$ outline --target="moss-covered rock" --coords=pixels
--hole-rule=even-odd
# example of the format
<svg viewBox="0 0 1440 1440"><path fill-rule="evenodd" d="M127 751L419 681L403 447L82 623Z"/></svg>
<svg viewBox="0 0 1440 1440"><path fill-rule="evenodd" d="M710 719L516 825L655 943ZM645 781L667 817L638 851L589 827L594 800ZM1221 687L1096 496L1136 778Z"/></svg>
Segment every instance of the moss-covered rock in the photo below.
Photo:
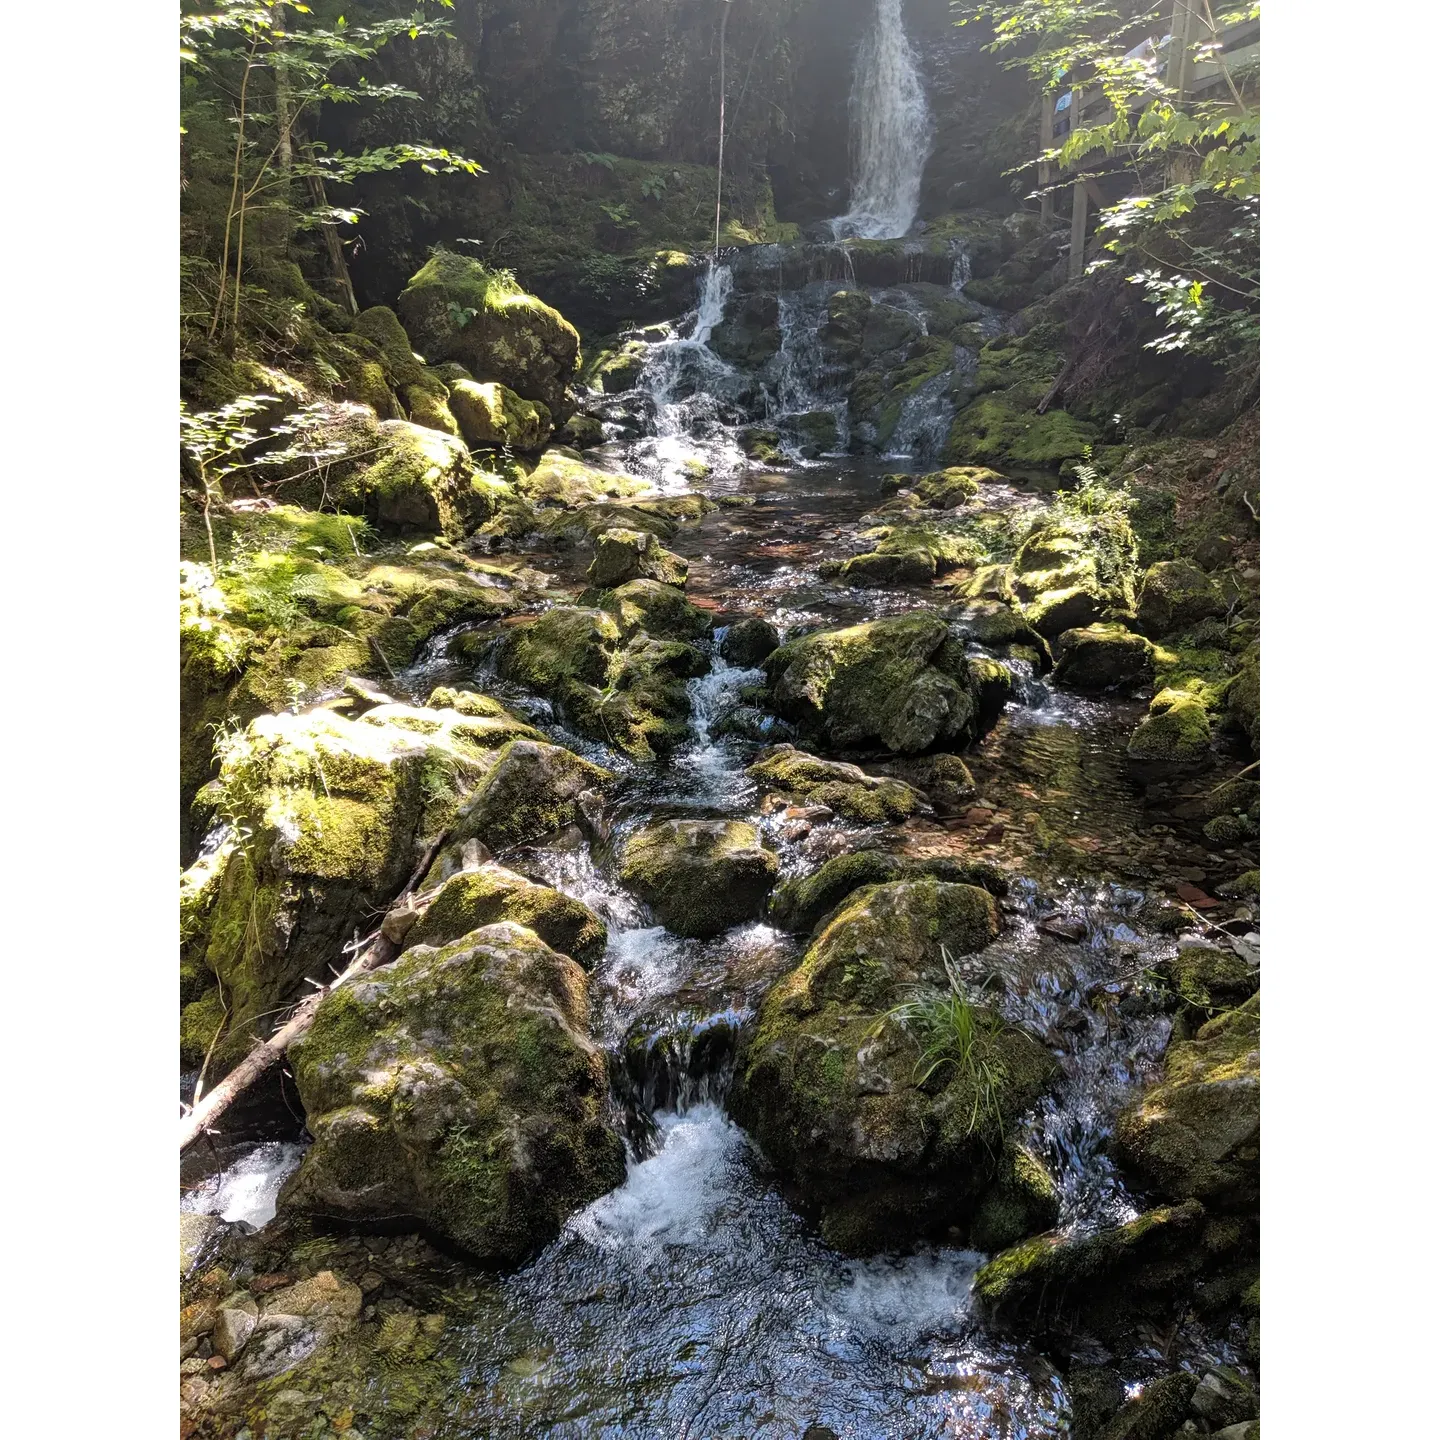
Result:
<svg viewBox="0 0 1440 1440"><path fill-rule="evenodd" d="M1101 618L1106 607L1104 597L1092 586L1080 585L1044 591L1024 607L1023 614L1025 619L1039 634L1048 639L1056 639L1066 631L1091 626Z"/></svg>
<svg viewBox="0 0 1440 1440"><path fill-rule="evenodd" d="M405 949L419 945L444 946L488 925L509 921L529 929L554 950L573 959L588 971L603 957L607 940L606 926L587 906L547 886L538 884L494 863L450 877L432 898L406 936Z"/></svg>
<svg viewBox="0 0 1440 1440"><path fill-rule="evenodd" d="M1242 1210L1255 1207L1259 1197L1260 1071L1259 1062L1260 1007L1258 993L1240 1007L1204 1024L1192 1040L1173 1039L1166 1053L1164 1078L1123 1114L1116 1128L1115 1148L1120 1160L1148 1187L1171 1201L1200 1200L1208 1206Z"/></svg>
<svg viewBox="0 0 1440 1440"><path fill-rule="evenodd" d="M918 753L936 747L958 748L978 733L978 708L965 660L963 643L953 638L943 620L932 613L917 613L808 635L780 647L764 661L776 710L803 731L836 748L855 748L876 743L896 753Z"/></svg>
<svg viewBox="0 0 1440 1440"><path fill-rule="evenodd" d="M600 602L602 609L614 617L627 640L641 630L654 637L684 642L702 641L711 632L713 620L709 612L693 604L675 587L653 579L642 578L629 581L604 595Z"/></svg>
<svg viewBox="0 0 1440 1440"><path fill-rule="evenodd" d="M688 575L688 562L663 547L652 532L613 528L600 532L595 541L595 558L586 574L592 586L610 590L637 579L646 579L669 585L683 586Z"/></svg>
<svg viewBox="0 0 1440 1440"><path fill-rule="evenodd" d="M1136 608L1137 619L1143 633L1152 638L1160 638L1209 618L1225 616L1228 607L1219 587L1210 576L1187 560L1161 561L1146 571L1141 582Z"/></svg>
<svg viewBox="0 0 1440 1440"><path fill-rule="evenodd" d="M205 965L220 978L229 1001L231 1034L244 1035L249 1027L264 1028L305 978L327 977L359 917L381 913L409 876L427 843L451 827L465 797L493 767L492 738L456 712L384 704L352 722L326 710L261 717L226 746L215 791L218 810L245 839L229 854L205 928Z"/></svg>
<svg viewBox="0 0 1440 1440"><path fill-rule="evenodd" d="M1150 713L1139 725L1128 742L1127 752L1131 759L1142 762L1166 764L1191 763L1203 758L1209 752L1212 736L1210 716L1203 700L1188 692L1166 689L1151 700Z"/></svg>
<svg viewBox="0 0 1440 1440"><path fill-rule="evenodd" d="M538 507L559 507L567 509L581 509L605 499L623 499L641 494L650 488L648 483L631 476L602 470L558 449L550 449L528 473L520 473L515 480L517 492L529 503ZM610 524L618 523L621 517L612 517Z"/></svg>
<svg viewBox="0 0 1440 1440"><path fill-rule="evenodd" d="M543 403L525 400L502 383L459 380L449 385L449 407L467 444L473 449L506 448L524 452L540 450L554 431L550 411Z"/></svg>
<svg viewBox="0 0 1440 1440"><path fill-rule="evenodd" d="M533 841L575 820L585 796L602 793L613 782L614 774L559 746L524 739L509 742L500 750L491 769L455 818L450 843L458 844L476 838L496 853Z"/></svg>
<svg viewBox="0 0 1440 1440"><path fill-rule="evenodd" d="M998 473L985 467L967 466L954 466L918 477L905 475L886 476L881 485L882 494L898 494L917 507L939 510L950 510L963 505L979 493L980 483L998 483L1003 479Z"/></svg>
<svg viewBox="0 0 1440 1440"><path fill-rule="evenodd" d="M759 832L753 825L736 821L675 820L645 827L624 844L619 863L619 878L652 908L660 922L675 934L706 938L760 916L779 870L776 855L762 846Z"/></svg>
<svg viewBox="0 0 1440 1440"><path fill-rule="evenodd" d="M996 1179L982 1200L969 1228L969 1243L978 1250L992 1254L1039 1232L1048 1231L1059 1221L1060 1197L1058 1185L1040 1160L1025 1146L1013 1140L1006 1144Z"/></svg>
<svg viewBox="0 0 1440 1440"><path fill-rule="evenodd" d="M782 1175L803 1208L817 1213L826 1242L853 1254L891 1247L909 1238L967 1224L998 1177L1003 1145L1020 1114L1038 1098L1056 1071L1045 1048L1020 1032L983 1020L968 1061L957 1053L933 1069L921 1064L918 1042L887 1013L922 987L946 983L943 961L982 949L999 931L992 896L977 888L925 878L867 887L852 893L823 927L800 965L771 990L740 1056L732 1108Z"/></svg>
<svg viewBox="0 0 1440 1440"><path fill-rule="evenodd" d="M1204 1266L1201 1241L1205 1218L1204 1206L1193 1200L1179 1206L1152 1210L1123 1225L1086 1235L1052 1231L1033 1237L995 1256L975 1274L974 1294L983 1312L992 1319L1041 1328L1070 1320L1095 1321L1132 1307L1138 1315L1153 1302L1163 1302Z"/></svg>
<svg viewBox="0 0 1440 1440"><path fill-rule="evenodd" d="M727 662L742 668L752 668L759 665L779 647L780 637L775 627L768 621L760 617L750 617L728 626L720 645L720 653Z"/></svg>
<svg viewBox="0 0 1440 1440"><path fill-rule="evenodd" d="M507 922L477 930L450 945L410 949L394 964L326 997L307 1036L289 1054L314 1143L281 1197L285 1209L362 1222L411 1217L487 1264L515 1265L550 1240L573 1211L614 1187L624 1177L623 1146L604 1121L607 1087L605 1058L588 1040L588 996L584 971L522 927Z"/></svg>
<svg viewBox="0 0 1440 1440"><path fill-rule="evenodd" d="M940 612L957 638L1003 652L1009 647L1016 646L1033 649L1040 658L1042 674L1050 665L1050 648L1045 638L1006 600L974 598Z"/></svg>
<svg viewBox="0 0 1440 1440"><path fill-rule="evenodd" d="M849 584L865 588L885 588L929 585L936 577L936 560L932 552L920 547L897 548L867 553L845 560L839 571L839 577Z"/></svg>
<svg viewBox="0 0 1440 1440"><path fill-rule="evenodd" d="M338 490L332 497L336 506L363 514L381 528L442 534L456 539L468 529L474 470L464 444L451 435L399 419L380 426L379 452L375 462L356 477L352 486Z"/></svg>
<svg viewBox="0 0 1440 1440"><path fill-rule="evenodd" d="M1118 690L1130 691L1150 684L1155 674L1150 642L1118 625L1091 625L1062 633L1057 641L1055 683L1090 692Z"/></svg>
<svg viewBox="0 0 1440 1440"><path fill-rule="evenodd" d="M1197 1383L1194 1376L1182 1371L1146 1384L1140 1395L1126 1403L1100 1433L1099 1440L1168 1440L1179 1431L1190 1412L1191 1400L1196 1390Z"/></svg>
<svg viewBox="0 0 1440 1440"><path fill-rule="evenodd" d="M539 402L562 421L569 416L565 390L580 368L580 335L557 311L520 289L506 272L492 270L475 260L439 250L412 279L396 304L399 316L416 349L432 362L450 360L463 364L479 382L499 381L527 400Z"/></svg>
<svg viewBox="0 0 1440 1440"><path fill-rule="evenodd" d="M1260 754L1260 721L1261 713L1260 660L1258 643L1245 656L1239 671L1227 692L1226 705L1229 717L1247 736L1255 753Z"/></svg>
<svg viewBox="0 0 1440 1440"><path fill-rule="evenodd" d="M736 436L737 441L746 457L764 466L783 466L789 461L782 444L782 438L778 430L761 426L750 426L741 429Z"/></svg>
<svg viewBox="0 0 1440 1440"><path fill-rule="evenodd" d="M868 775L857 766L819 759L785 743L763 752L746 772L763 787L828 807L852 823L871 825L903 820L923 806L923 799L914 788L896 779Z"/></svg>
<svg viewBox="0 0 1440 1440"><path fill-rule="evenodd" d="M1259 990L1259 971L1232 951L1207 945L1182 946L1174 958L1162 962L1159 971L1174 995L1178 1022L1186 1036L1216 1016L1241 1005Z"/></svg>

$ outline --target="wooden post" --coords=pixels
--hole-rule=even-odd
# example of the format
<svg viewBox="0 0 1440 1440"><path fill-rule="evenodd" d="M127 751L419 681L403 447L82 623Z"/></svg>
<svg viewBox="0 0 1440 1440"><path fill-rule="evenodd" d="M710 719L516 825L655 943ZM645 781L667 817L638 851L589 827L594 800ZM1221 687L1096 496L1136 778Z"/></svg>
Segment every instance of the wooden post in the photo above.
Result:
<svg viewBox="0 0 1440 1440"><path fill-rule="evenodd" d="M1074 183L1069 264L1069 277L1071 281L1078 280L1083 275L1085 262L1085 246L1088 217L1088 198L1087 183L1083 180L1078 180Z"/></svg>
<svg viewBox="0 0 1440 1440"><path fill-rule="evenodd" d="M1052 147L1054 138L1054 118L1055 96L1048 90L1044 90L1041 98L1040 139L1042 152L1047 151ZM1042 161L1039 168L1039 182L1043 192L1041 199L1041 231L1047 231L1053 222L1053 196L1048 189L1051 179L1051 167L1048 161Z"/></svg>
<svg viewBox="0 0 1440 1440"><path fill-rule="evenodd" d="M1170 30L1171 42L1167 59L1167 83L1177 93L1176 105L1182 104L1188 87L1190 65L1190 48L1194 32L1194 0L1174 0Z"/></svg>

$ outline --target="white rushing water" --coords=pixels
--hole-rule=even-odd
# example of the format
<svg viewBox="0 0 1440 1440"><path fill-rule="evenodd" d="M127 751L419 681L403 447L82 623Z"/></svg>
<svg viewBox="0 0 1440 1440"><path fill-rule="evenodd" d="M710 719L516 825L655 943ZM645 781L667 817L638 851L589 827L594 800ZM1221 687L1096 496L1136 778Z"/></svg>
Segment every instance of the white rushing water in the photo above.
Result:
<svg viewBox="0 0 1440 1440"><path fill-rule="evenodd" d="M852 128L855 138L855 166L849 213L833 222L836 238L904 238L910 230L918 213L922 177L933 143L933 126L917 60L904 27L903 0L878 0L877 22L860 48L851 100Z"/></svg>
<svg viewBox="0 0 1440 1440"><path fill-rule="evenodd" d="M259 1229L275 1217L279 1193L286 1180L298 1167L304 1153L303 1145L287 1142L268 1142L258 1146L247 1155L182 1198L180 1208L184 1212L218 1215L229 1223L243 1221Z"/></svg>

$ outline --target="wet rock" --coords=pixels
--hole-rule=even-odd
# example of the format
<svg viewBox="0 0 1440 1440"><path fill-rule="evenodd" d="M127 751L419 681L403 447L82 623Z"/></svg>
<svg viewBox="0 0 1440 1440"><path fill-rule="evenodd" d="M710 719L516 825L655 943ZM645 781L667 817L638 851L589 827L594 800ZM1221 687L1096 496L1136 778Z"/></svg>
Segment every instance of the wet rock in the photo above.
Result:
<svg viewBox="0 0 1440 1440"><path fill-rule="evenodd" d="M1071 1403L1071 1440L1096 1440L1103 1428L1118 1412L1125 1401L1126 1392L1123 1378L1116 1370L1105 1366L1073 1368L1066 1377L1066 1387Z"/></svg>
<svg viewBox="0 0 1440 1440"><path fill-rule="evenodd" d="M1100 1433L1099 1440L1168 1440L1185 1419L1196 1383L1193 1376L1180 1372L1149 1383L1137 1398L1126 1403Z"/></svg>
<svg viewBox="0 0 1440 1440"><path fill-rule="evenodd" d="M780 644L779 633L770 622L760 617L751 617L729 625L720 647L722 657L731 664L741 668L752 668L764 661Z"/></svg>
<svg viewBox="0 0 1440 1440"><path fill-rule="evenodd" d="M983 467L957 466L919 476L886 476L881 485L882 494L907 494L916 506L937 510L951 510L963 505L978 494L981 483L999 482L1002 478L995 472Z"/></svg>
<svg viewBox="0 0 1440 1440"><path fill-rule="evenodd" d="M676 934L700 938L715 935L764 914L765 902L779 872L776 856L762 846L759 831L752 825L736 821L674 820L646 827L628 840L620 857L619 878L653 909L661 924Z"/></svg>
<svg viewBox="0 0 1440 1440"><path fill-rule="evenodd" d="M442 946L495 922L510 921L534 931L548 946L590 970L603 956L607 940L606 925L587 907L579 901L492 863L470 872L458 874L446 881L409 931L405 941L406 949L419 945Z"/></svg>
<svg viewBox="0 0 1440 1440"><path fill-rule="evenodd" d="M782 447L781 436L777 430L761 427L747 427L737 432L737 441L747 457L764 465L784 465L788 459Z"/></svg>
<svg viewBox="0 0 1440 1440"><path fill-rule="evenodd" d="M1176 1207L1155 1209L1126 1224L1083 1237L1054 1232L1036 1236L997 1255L977 1272L973 1291L984 1312L997 1320L1021 1322L1042 1329L1051 1322L1064 1326L1077 1318L1083 1323L1103 1326L1104 1318L1119 1315L1126 1323L1142 1310L1147 1298L1168 1299L1177 1287L1195 1275L1203 1263L1199 1244L1206 1214L1198 1201Z"/></svg>
<svg viewBox="0 0 1440 1440"><path fill-rule="evenodd" d="M968 1242L973 1249L989 1253L997 1252L1036 1233L1048 1230L1058 1222L1060 1214L1060 1194L1054 1179L1038 1158L1023 1145L1011 1140L1005 1147L994 1184L985 1195L970 1225Z"/></svg>
<svg viewBox="0 0 1440 1440"><path fill-rule="evenodd" d="M250 1338L257 1324L258 1311L229 1308L221 1308L218 1314L212 1334L212 1344L216 1353L223 1357L228 1363L233 1363Z"/></svg>
<svg viewBox="0 0 1440 1440"><path fill-rule="evenodd" d="M782 645L764 662L776 710L785 718L837 749L877 743L896 753L917 753L939 746L959 747L978 733L978 703L972 689L962 643L952 638L945 623L932 613L918 613L812 634Z"/></svg>
<svg viewBox="0 0 1440 1440"><path fill-rule="evenodd" d="M920 547L861 554L842 563L838 574L846 583L864 588L885 588L927 585L935 579L937 561L932 553Z"/></svg>
<svg viewBox="0 0 1440 1440"><path fill-rule="evenodd" d="M449 406L465 442L473 449L499 448L504 447L523 452L540 450L554 431L550 411L544 404L523 399L508 387L497 382L483 384L459 379L449 386Z"/></svg>
<svg viewBox="0 0 1440 1440"><path fill-rule="evenodd" d="M485 1263L515 1265L551 1239L572 1211L614 1187L623 1177L623 1148L604 1120L607 1092L605 1059L588 1038L588 991L583 970L517 924L484 927L443 948L412 948L388 968L326 997L309 1032L290 1054L314 1144L281 1196L285 1209L356 1221L412 1217ZM266 1311L296 1313L296 1287L270 1296ZM364 1302L358 1286L348 1286L354 1310Z"/></svg>
<svg viewBox="0 0 1440 1440"><path fill-rule="evenodd" d="M650 532L613 528L600 533L595 542L595 558L586 574L592 586L610 590L635 579L646 579L683 587L688 574L688 562L664 548Z"/></svg>
<svg viewBox="0 0 1440 1440"><path fill-rule="evenodd" d="M333 1271L325 1270L311 1277L271 1292L265 1302L264 1311L267 1317L278 1315L302 1317L331 1316L343 1319L358 1318L363 1305L363 1294L359 1287L336 1276Z"/></svg>
<svg viewBox="0 0 1440 1440"><path fill-rule="evenodd" d="M976 953L999 933L994 899L981 889L926 878L866 887L851 894L828 920L800 965L770 991L740 1057L731 1108L779 1171L802 1209L816 1213L826 1242L849 1253L863 1253L968 1223L997 1177L1004 1142L1019 1116L1049 1084L1056 1070L1050 1053L1024 1033L979 1019L981 1035L968 1061L945 1057L933 1069L919 1063L919 1043L888 1014L920 986L947 984L943 958Z"/></svg>
<svg viewBox="0 0 1440 1440"><path fill-rule="evenodd" d="M1153 682L1154 666L1150 642L1118 625L1094 625L1062 633L1057 641L1055 683L1091 692L1134 689Z"/></svg>
<svg viewBox="0 0 1440 1440"><path fill-rule="evenodd" d="M551 449L526 473L518 474L514 488L530 505L545 509L557 507L569 510L580 510L593 506L606 499L621 500L641 494L649 488L648 483L624 474L602 470L558 449ZM619 517L607 511L596 517L614 524Z"/></svg>
<svg viewBox="0 0 1440 1440"><path fill-rule="evenodd" d="M967 670L977 705L977 722L982 733L990 730L999 720L1014 691L1015 679L1013 672L1002 662L987 656L968 656L966 662Z"/></svg>
<svg viewBox="0 0 1440 1440"><path fill-rule="evenodd" d="M746 772L761 785L826 807L855 824L871 825L903 820L922 806L923 800L916 790L899 780L870 776L857 766L817 758L784 743L762 753Z"/></svg>
<svg viewBox="0 0 1440 1440"><path fill-rule="evenodd" d="M1136 606L1137 620L1143 633L1152 638L1159 638L1212 617L1224 617L1228 608L1218 585L1204 571L1184 560L1158 562L1146 571L1141 584Z"/></svg>
<svg viewBox="0 0 1440 1440"><path fill-rule="evenodd" d="M996 650L1016 645L1034 649L1041 658L1039 673L1044 673L1050 666L1050 648L1044 637L1028 623L1018 611L1007 601L977 598L940 612L957 637Z"/></svg>
<svg viewBox="0 0 1440 1440"><path fill-rule="evenodd" d="M1258 991L1260 983L1258 970L1231 950L1207 945L1182 945L1176 957L1161 963L1159 970L1176 997L1180 1019L1189 1033L1221 1013L1241 1005Z"/></svg>
<svg viewBox="0 0 1440 1440"><path fill-rule="evenodd" d="M837 418L830 410L818 410L797 416L789 421L789 426L793 431L802 457L806 459L818 459L823 455L835 452L840 444Z"/></svg>
<svg viewBox="0 0 1440 1440"><path fill-rule="evenodd" d="M1087 586L1070 586L1043 591L1024 607L1023 614L1026 621L1043 637L1054 639L1069 630L1090 626L1100 619L1105 609L1105 599L1095 590Z"/></svg>
<svg viewBox="0 0 1440 1440"><path fill-rule="evenodd" d="M1120 1162L1152 1190L1172 1201L1202 1200L1209 1206L1241 1210L1257 1205L1259 1194L1260 1084L1259 1042L1260 1006L1258 993L1245 1004L1204 1024L1192 1040L1172 1040L1166 1053L1164 1078L1123 1113L1116 1127L1115 1150Z"/></svg>
<svg viewBox="0 0 1440 1440"><path fill-rule="evenodd" d="M1253 1383L1231 1366L1218 1366L1206 1371L1190 1400L1191 1411L1206 1423L1212 1432L1223 1432L1231 1426L1243 1426L1259 1416L1259 1396Z"/></svg>
<svg viewBox="0 0 1440 1440"><path fill-rule="evenodd" d="M1258 643L1244 658L1240 669L1226 693L1226 708L1230 721L1247 736L1255 754L1260 754L1260 663Z"/></svg>

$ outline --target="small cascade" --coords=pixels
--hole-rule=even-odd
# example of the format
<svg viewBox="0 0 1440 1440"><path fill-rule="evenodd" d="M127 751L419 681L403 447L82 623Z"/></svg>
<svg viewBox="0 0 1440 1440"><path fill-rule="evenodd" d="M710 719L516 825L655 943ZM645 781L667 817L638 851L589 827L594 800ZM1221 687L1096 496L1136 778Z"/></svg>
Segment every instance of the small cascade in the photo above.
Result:
<svg viewBox="0 0 1440 1440"><path fill-rule="evenodd" d="M860 48L851 100L856 163L849 213L831 222L836 238L892 239L907 236L918 213L923 172L933 144L933 124L915 54L904 27L903 0L878 0L877 22Z"/></svg>

